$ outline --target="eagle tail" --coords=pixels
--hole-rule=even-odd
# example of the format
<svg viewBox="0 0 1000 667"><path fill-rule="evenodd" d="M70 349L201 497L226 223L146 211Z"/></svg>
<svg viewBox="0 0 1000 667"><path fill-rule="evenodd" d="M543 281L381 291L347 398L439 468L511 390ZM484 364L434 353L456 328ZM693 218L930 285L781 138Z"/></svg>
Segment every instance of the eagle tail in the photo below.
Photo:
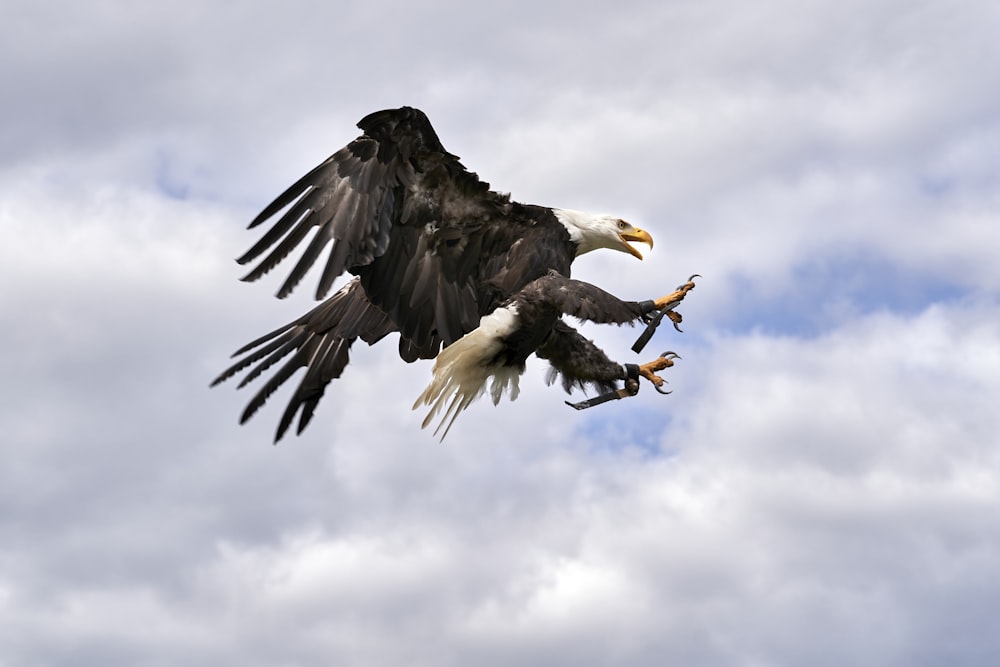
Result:
<svg viewBox="0 0 1000 667"><path fill-rule="evenodd" d="M478 327L441 351L435 361L432 380L413 405L414 411L422 406L431 406L421 425L424 429L444 410L434 434L436 435L444 428L441 440L445 438L458 415L486 392L488 383L493 404L497 404L506 392L510 394L510 400L515 400L519 392L519 378L525 367L504 364L497 360L504 346L504 339L518 327L517 308L513 305L499 308L482 318Z"/></svg>

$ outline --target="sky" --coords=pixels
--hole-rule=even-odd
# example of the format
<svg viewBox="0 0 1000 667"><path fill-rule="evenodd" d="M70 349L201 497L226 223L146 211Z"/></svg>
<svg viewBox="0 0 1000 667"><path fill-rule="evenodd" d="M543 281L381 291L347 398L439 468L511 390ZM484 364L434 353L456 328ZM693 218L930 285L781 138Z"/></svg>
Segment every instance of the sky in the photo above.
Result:
<svg viewBox="0 0 1000 667"><path fill-rule="evenodd" d="M987 0L736 0L587 2L140 2L10 0L0 27L0 231L0 666L244 666L677 665L768 667L995 665L1000 648L1000 304L1000 4ZM430 362L404 364L392 343L355 347L346 376L330 387L306 433L271 444L287 392L277 394L246 426L237 423L249 390L207 386L239 346L310 308L311 288L279 301L280 270L248 285L234 259L258 238L245 225L276 194L359 133L354 124L369 111L406 104L426 111L445 146L485 180L520 201L620 215L651 232L657 243L642 263L621 253L593 253L576 262L573 274L631 300L655 299L696 272L704 276L682 306L684 334L661 326L645 356L670 348L684 357L667 373L672 395L651 392L580 413L566 407L561 387L544 385L545 363L531 360L516 402L477 402L439 443L410 408L430 377ZM639 330L584 325L583 331L621 362L644 362L629 349Z"/></svg>

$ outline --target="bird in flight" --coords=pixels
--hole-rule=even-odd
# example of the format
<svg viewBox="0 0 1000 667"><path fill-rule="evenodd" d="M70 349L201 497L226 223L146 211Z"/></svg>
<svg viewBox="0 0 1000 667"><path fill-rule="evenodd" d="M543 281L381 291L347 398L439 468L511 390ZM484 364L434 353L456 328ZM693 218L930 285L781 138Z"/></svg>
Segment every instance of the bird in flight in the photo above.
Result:
<svg viewBox="0 0 1000 667"><path fill-rule="evenodd" d="M643 377L661 391L664 381L657 373L674 364L671 352L643 365L616 362L564 320L566 316L597 323L658 323L665 313L677 325L682 319L674 309L694 285L691 279L666 296L640 301L624 301L592 284L571 278L570 267L577 256L599 249L615 250L642 259L633 242L653 247L651 235L618 217L519 203L492 189L444 148L423 111L404 107L371 113L357 124L364 133L318 165L276 198L248 226L253 229L271 220L270 227L237 262L254 266L242 280L253 282L274 268L299 246L305 246L276 294L280 299L290 294L313 264L323 266L315 296L322 302L301 317L248 343L234 353L236 361L212 382L213 386L245 371L240 388L274 369L247 404L240 421L247 421L283 383L301 369L306 369L279 421L275 442L281 439L298 415L298 434L308 425L328 384L344 372L352 345L359 339L371 345L396 332L399 355L405 362L435 358L431 380L413 407L429 409L423 427L438 419L443 438L459 413L485 393L497 404L505 394L514 400L527 359L532 353L550 363L550 382L558 377L566 391L591 388L605 394L595 402L635 394ZM353 277L328 298L335 281L346 272Z"/></svg>

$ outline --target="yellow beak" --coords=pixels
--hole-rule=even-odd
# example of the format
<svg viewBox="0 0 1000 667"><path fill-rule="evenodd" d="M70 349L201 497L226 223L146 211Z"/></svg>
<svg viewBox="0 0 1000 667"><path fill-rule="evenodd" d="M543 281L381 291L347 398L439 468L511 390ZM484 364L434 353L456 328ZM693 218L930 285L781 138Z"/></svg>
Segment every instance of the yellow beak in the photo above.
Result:
<svg viewBox="0 0 1000 667"><path fill-rule="evenodd" d="M619 236L622 241L623 248L625 251L641 260L644 259L642 255L636 248L631 245L632 242L645 243L651 250L653 247L653 238L645 231L634 227L632 230L620 233Z"/></svg>

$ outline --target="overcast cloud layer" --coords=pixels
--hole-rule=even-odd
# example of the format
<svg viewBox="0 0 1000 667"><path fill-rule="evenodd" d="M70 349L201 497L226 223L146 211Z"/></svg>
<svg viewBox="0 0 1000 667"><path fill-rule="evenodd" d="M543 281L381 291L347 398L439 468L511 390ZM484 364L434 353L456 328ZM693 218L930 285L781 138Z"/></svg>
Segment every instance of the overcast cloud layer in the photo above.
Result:
<svg viewBox="0 0 1000 667"><path fill-rule="evenodd" d="M5 123L0 124L0 413L0 665L410 665L993 666L1000 650L1000 276L1000 5L991 1L802 0L590 3L225 3L15 2L5 4L0 41ZM246 393L206 387L236 347L309 308L311 289L276 301L280 273L248 286L232 259L257 238L243 227L276 193L357 134L354 123L369 111L404 103L426 110L446 147L497 188L522 201L620 214L652 232L658 244L642 264L618 253L583 257L575 273L630 299L654 298L695 272L705 276L684 306L684 335L662 328L649 349L680 352L668 399L650 392L584 413L570 411L535 359L515 403L470 407L442 445L422 430L410 406L430 376L430 363L403 365L391 344L356 350L347 376L329 391L306 434L271 447L283 393L244 428L236 424ZM624 363L636 331L586 326L584 331Z"/></svg>

